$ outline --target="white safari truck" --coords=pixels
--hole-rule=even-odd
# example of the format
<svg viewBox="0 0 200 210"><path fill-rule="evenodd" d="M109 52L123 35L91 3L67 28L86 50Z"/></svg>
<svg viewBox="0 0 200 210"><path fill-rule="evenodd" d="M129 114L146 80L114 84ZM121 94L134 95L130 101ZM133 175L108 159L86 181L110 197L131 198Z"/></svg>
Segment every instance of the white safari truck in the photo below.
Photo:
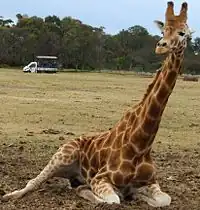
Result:
<svg viewBox="0 0 200 210"><path fill-rule="evenodd" d="M56 56L36 56L36 61L30 63L26 66L23 68L23 72L28 73L26 72L37 73L43 73L41 72L50 73L56 73L58 71L58 67L57 58Z"/></svg>

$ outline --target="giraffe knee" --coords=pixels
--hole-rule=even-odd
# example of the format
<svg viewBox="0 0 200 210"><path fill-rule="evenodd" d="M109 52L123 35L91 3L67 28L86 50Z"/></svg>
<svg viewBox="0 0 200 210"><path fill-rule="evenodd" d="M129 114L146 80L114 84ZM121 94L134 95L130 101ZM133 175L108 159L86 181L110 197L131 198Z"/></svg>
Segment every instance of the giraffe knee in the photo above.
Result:
<svg viewBox="0 0 200 210"><path fill-rule="evenodd" d="M151 181L154 177L155 173L155 169L154 166L148 163L142 163L142 164L138 166L136 174L135 180L143 182L147 182Z"/></svg>

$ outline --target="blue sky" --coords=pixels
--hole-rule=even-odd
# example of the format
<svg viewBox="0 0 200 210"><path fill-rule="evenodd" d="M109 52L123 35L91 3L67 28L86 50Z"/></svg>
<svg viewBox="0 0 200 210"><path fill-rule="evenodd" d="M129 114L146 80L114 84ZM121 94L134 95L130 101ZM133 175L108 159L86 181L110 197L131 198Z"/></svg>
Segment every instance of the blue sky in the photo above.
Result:
<svg viewBox="0 0 200 210"><path fill-rule="evenodd" d="M15 0L11 1L1 1L1 11L0 15L6 18L10 18L14 19L16 13L27 14L30 16L36 15L37 16L43 17L54 14L60 17L71 16L75 18L79 19L84 23L89 24L93 26L103 26L107 29L104 30L109 33L114 34L122 30L134 25L141 25L148 29L149 32L153 34L158 34L159 32L153 23L153 20L157 19L164 20L164 15L166 7L167 0L98 0L32 0ZM197 32L193 36L200 36L200 23L199 25L200 2L197 0L188 0L189 8L189 12L188 14L189 18L188 22L190 27L194 29ZM183 1L181 0L175 0L175 11L178 12Z"/></svg>

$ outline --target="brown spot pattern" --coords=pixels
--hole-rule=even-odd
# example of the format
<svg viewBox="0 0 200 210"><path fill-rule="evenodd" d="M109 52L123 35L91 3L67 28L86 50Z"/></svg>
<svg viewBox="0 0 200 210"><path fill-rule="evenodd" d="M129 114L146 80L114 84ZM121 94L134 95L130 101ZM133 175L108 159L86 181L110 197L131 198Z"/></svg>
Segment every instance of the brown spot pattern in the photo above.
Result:
<svg viewBox="0 0 200 210"><path fill-rule="evenodd" d="M90 161L90 164L92 167L99 168L100 164L99 153L99 151L98 151L94 153Z"/></svg>
<svg viewBox="0 0 200 210"><path fill-rule="evenodd" d="M122 151L122 156L124 160L132 160L133 158L137 153L137 148L135 148L134 144L128 144L130 145L123 146Z"/></svg>
<svg viewBox="0 0 200 210"><path fill-rule="evenodd" d="M150 134L154 132L154 128L155 124L157 121L157 119L153 118L155 119L153 119L148 116L145 117L147 118L145 118L143 123L142 126L144 132Z"/></svg>
<svg viewBox="0 0 200 210"><path fill-rule="evenodd" d="M132 165L131 161L127 161L123 160L120 166L120 172L121 170L122 174L126 174L124 175L129 174L130 174L134 173L135 169L135 167L136 166Z"/></svg>
<svg viewBox="0 0 200 210"><path fill-rule="evenodd" d="M122 146L124 136L124 132L122 132L115 138L117 139L113 139L114 141L112 148L112 149L117 150L115 149L120 149Z"/></svg>
<svg viewBox="0 0 200 210"><path fill-rule="evenodd" d="M112 130L114 131L111 131L110 135L108 135L108 137L103 141L105 141L102 147L106 148L111 146L113 142L113 141L116 137L116 130Z"/></svg>
<svg viewBox="0 0 200 210"><path fill-rule="evenodd" d="M177 77L177 72L173 71L172 71L168 72L168 73L165 78L165 81L168 86L170 87L174 86L172 85L175 84L175 80Z"/></svg>
<svg viewBox="0 0 200 210"><path fill-rule="evenodd" d="M148 113L151 118L158 118L160 116L160 112L161 108L157 101L155 97L152 97L148 108Z"/></svg>
<svg viewBox="0 0 200 210"><path fill-rule="evenodd" d="M100 150L100 154L99 158L100 162L100 167L104 166L104 164L105 166L111 153L111 148L107 148L105 149Z"/></svg>
<svg viewBox="0 0 200 210"><path fill-rule="evenodd" d="M108 162L109 164L108 163L109 169L109 170L113 171L117 170L121 161L120 160L120 153L121 153L120 149L116 151L112 151L112 152L110 156L110 158Z"/></svg>
<svg viewBox="0 0 200 210"><path fill-rule="evenodd" d="M117 184L119 186L123 184L123 174L121 172L117 171L118 172L113 173L112 178L113 184Z"/></svg>
<svg viewBox="0 0 200 210"><path fill-rule="evenodd" d="M147 163L142 163L137 169L136 173L135 180L145 182L151 179L151 178L154 174L155 173L155 169L154 169L153 165L151 165Z"/></svg>
<svg viewBox="0 0 200 210"><path fill-rule="evenodd" d="M161 84L158 90L156 95L158 103L162 104L164 100L164 98L165 100L167 96L168 98L169 93L169 89L168 88L163 81L163 84Z"/></svg>

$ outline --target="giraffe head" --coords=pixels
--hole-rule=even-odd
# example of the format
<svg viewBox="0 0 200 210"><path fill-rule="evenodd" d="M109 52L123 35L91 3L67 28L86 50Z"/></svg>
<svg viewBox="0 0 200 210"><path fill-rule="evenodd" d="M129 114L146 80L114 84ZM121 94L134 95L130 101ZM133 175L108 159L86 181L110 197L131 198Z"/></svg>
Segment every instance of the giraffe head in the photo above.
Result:
<svg viewBox="0 0 200 210"><path fill-rule="evenodd" d="M164 23L160 21L154 21L157 25L163 35L163 37L157 44L155 52L158 54L163 54L168 53L180 48L181 47L186 47L188 38L189 39L191 39L191 35L195 32L191 30L190 29L187 24L187 14L188 6L186 2L182 3L182 6L179 15L175 15L174 12L174 3L170 1L170 2L167 3L167 8L165 16L165 23Z"/></svg>

